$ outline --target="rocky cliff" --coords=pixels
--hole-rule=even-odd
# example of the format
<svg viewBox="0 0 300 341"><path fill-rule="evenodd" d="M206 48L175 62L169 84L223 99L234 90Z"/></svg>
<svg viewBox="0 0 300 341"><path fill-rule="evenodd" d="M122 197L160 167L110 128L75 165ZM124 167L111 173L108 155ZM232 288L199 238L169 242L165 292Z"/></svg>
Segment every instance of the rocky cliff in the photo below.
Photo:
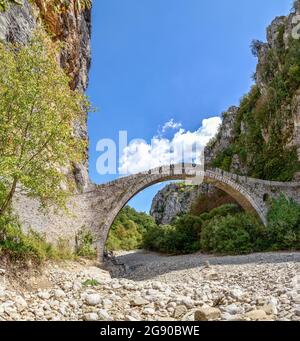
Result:
<svg viewBox="0 0 300 341"><path fill-rule="evenodd" d="M266 31L267 42L253 41L252 50L258 61L256 71L254 76L255 84L249 93L244 96L239 107L231 107L222 114L223 121L218 133L210 142L205 149L205 159L206 167L217 167L229 172L270 180L288 181L293 179L300 180L299 172L300 150L300 41L296 17L300 12L300 1L296 1L294 9L290 15L275 18ZM166 187L156 195L152 204L151 213L158 224L168 224L177 215L188 212L199 195L205 193L207 189L205 185L192 189L184 189L173 184ZM198 208L205 208L205 200L198 201ZM213 187L209 187L210 195L216 191Z"/></svg>
<svg viewBox="0 0 300 341"><path fill-rule="evenodd" d="M196 200L198 196L198 187L192 186L186 187L176 183L173 183L168 185L158 192L153 199L151 207L150 214L158 225L165 224L170 224L174 217L183 214L187 212L191 209L192 202Z"/></svg>
<svg viewBox="0 0 300 341"><path fill-rule="evenodd" d="M199 186L194 186L186 185L183 183L171 183L157 193L152 202L150 214L158 225L163 225L170 224L175 217L185 214L190 213L197 215L210 210L225 203L236 202L223 192L208 184L203 184Z"/></svg>
<svg viewBox="0 0 300 341"><path fill-rule="evenodd" d="M267 29L267 42L253 41L252 50L258 61L256 72L254 78L256 83L251 90L242 100L238 108L230 108L223 116L223 123L217 136L210 142L205 151L206 164L236 173L269 180L287 181L297 177L299 173L300 147L300 42L297 30L297 16L300 12L300 1L296 1L294 9L290 15L276 18Z"/></svg>
<svg viewBox="0 0 300 341"><path fill-rule="evenodd" d="M91 57L90 41L91 31L91 9L87 7L79 9L76 4L76 0L70 0L68 6L59 8L54 6L54 1L39 0L25 1L6 1L7 5L6 9L2 13L0 10L0 40L6 42L15 42L25 44L31 36L34 29L38 26L43 26L48 33L55 42L60 45L58 61L70 77L70 88L82 91L86 90L88 83L88 72L90 67ZM82 190L88 186L87 156L86 161L82 164L75 164L71 166L78 189ZM76 133L83 139L87 139L87 125L75 124Z"/></svg>

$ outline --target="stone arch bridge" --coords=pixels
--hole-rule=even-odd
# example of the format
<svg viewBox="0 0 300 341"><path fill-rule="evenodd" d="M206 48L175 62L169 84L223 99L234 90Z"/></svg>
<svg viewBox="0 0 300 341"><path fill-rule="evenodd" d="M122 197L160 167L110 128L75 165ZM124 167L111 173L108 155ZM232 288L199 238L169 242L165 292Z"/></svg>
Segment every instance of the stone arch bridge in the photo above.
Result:
<svg viewBox="0 0 300 341"><path fill-rule="evenodd" d="M110 228L119 212L137 193L154 184L171 180L193 180L196 176L202 178L203 182L212 184L231 196L248 212L255 214L265 225L268 208L267 202L269 198L277 197L281 192L300 203L300 182L277 182L267 181L241 176L216 169L199 170L197 165L184 164L165 166L153 170L121 178L102 185L95 185L88 191L71 197L68 205L70 213L66 215L60 216L55 213L44 215L38 211L38 203L30 199L18 200L15 204L23 224L31 227L35 225L38 230L44 231L50 236L50 240L69 235L74 241L74 236L78 230L84 226L92 229L97 241L99 256L102 257L106 241Z"/></svg>

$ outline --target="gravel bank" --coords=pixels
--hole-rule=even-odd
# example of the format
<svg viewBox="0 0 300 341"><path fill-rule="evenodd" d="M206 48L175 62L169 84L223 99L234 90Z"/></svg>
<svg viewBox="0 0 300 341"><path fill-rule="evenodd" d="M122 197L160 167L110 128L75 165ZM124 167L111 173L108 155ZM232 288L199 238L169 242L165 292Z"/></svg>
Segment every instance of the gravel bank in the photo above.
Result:
<svg viewBox="0 0 300 341"><path fill-rule="evenodd" d="M275 253L233 257L210 257L203 255L168 257L146 252L121 253L116 260L124 266L110 266L111 274L92 265L72 262L60 264L48 264L41 275L27 280L28 288L18 288L11 278L7 269L0 270L0 320L126 320L130 321L145 320L281 320L291 320L300 321L300 253Z"/></svg>

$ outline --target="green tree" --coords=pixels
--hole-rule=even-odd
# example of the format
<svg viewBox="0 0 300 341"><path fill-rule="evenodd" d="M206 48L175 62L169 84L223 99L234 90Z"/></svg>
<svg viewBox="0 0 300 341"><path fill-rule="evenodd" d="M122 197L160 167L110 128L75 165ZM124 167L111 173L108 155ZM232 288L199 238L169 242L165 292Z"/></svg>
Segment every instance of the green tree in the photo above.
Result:
<svg viewBox="0 0 300 341"><path fill-rule="evenodd" d="M31 197L37 197L44 208L49 204L64 205L67 193L72 189L72 179L68 175L71 163L78 162L82 159L86 149L86 142L78 137L74 132L75 124L79 124L85 117L84 112L89 106L86 97L79 93L70 89L68 77L57 63L57 52L53 45L44 33L37 31L27 46L10 44L6 45L0 43L0 215L6 214L11 205L12 200L17 191L21 191Z"/></svg>
<svg viewBox="0 0 300 341"><path fill-rule="evenodd" d="M213 252L223 254L243 254L262 250L265 245L265 236L266 232L264 227L251 215L244 213L239 213L234 215L216 216L205 225L201 233L201 247L203 251Z"/></svg>
<svg viewBox="0 0 300 341"><path fill-rule="evenodd" d="M300 250L300 205L291 199L287 198L285 195L281 194L279 198L272 200L270 209L268 213L268 232L269 242L273 250L294 250L292 249Z"/></svg>
<svg viewBox="0 0 300 341"><path fill-rule="evenodd" d="M109 250L132 250L140 248L142 245L143 238L143 234L149 229L156 225L152 217L145 213L138 212L132 208L126 205L120 212L111 228L106 244L106 248Z"/></svg>

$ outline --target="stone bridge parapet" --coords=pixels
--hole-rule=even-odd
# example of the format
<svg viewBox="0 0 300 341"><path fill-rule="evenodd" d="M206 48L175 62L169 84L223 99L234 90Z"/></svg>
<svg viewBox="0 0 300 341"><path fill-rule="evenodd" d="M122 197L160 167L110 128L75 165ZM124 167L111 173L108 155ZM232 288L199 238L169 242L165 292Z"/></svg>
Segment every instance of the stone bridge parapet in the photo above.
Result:
<svg viewBox="0 0 300 341"><path fill-rule="evenodd" d="M45 214L39 211L39 205L37 201L21 195L14 203L15 208L24 226L31 227L46 234L51 241L63 237L73 240L77 231L84 226L91 229L97 238L97 243L100 255L103 254L106 240L111 226L121 209L138 193L150 186L161 182L175 180L188 180L193 181L197 175L197 180L212 184L230 195L248 212L255 214L265 224L267 223L268 201L282 193L300 203L300 182L278 182L261 180L230 173L217 169L202 169L196 165L188 164L181 164L161 167L148 171L120 178L102 185L93 185L89 191L71 196L68 205L69 213L60 215L53 211Z"/></svg>

